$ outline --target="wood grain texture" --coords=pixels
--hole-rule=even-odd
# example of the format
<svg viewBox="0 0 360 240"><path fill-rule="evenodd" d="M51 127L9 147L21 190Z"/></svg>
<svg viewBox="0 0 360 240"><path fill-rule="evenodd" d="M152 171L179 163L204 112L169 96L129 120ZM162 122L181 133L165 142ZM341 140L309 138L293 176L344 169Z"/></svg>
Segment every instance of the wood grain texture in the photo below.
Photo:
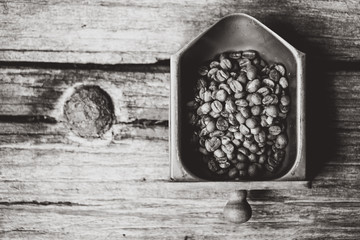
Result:
<svg viewBox="0 0 360 240"><path fill-rule="evenodd" d="M70 1L59 1L55 0L41 1L3 1L0 19L0 47L0 61L20 61L82 63L106 63L110 64L125 63L153 63L163 59L167 59L186 43L221 18L232 13L240 12L249 14L257 18L301 50L312 55L320 55L332 59L351 61L359 61L359 48L360 44L359 33L359 1L355 0L351 1L309 1L305 2L300 0L282 1L278 0L268 1L259 1L203 0L194 2L171 0L146 0L141 2L130 0L123 1L99 0L89 2L84 0Z"/></svg>
<svg viewBox="0 0 360 240"><path fill-rule="evenodd" d="M308 110L311 118L309 122L309 165L314 173L311 189L296 189L283 184L272 187L289 189L250 191L249 202L253 208L253 216L249 222L243 225L229 224L222 219L222 212L230 192L238 188L237 183L177 183L169 181L168 130L169 68L165 66L120 66L87 68L65 66L28 67L21 65L15 66L0 66L0 239L224 239L356 239L360 232L359 222L360 210L359 146L360 140L360 118L358 109L360 82L360 71L333 71L330 66L321 77L309 78ZM84 84L96 84L108 92L115 104L116 121L111 130L103 138L86 141L75 136L69 129L63 115L62 107L73 87Z"/></svg>

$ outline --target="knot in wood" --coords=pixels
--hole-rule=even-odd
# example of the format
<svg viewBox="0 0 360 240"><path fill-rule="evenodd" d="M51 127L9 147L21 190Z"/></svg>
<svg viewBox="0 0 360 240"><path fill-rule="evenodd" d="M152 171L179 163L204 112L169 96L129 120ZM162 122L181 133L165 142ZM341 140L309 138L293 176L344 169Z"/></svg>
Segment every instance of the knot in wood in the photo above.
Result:
<svg viewBox="0 0 360 240"><path fill-rule="evenodd" d="M65 103L64 108L64 113L65 115L71 130L78 135L85 138L93 138L100 137L108 130L109 130L113 122L114 116L114 108L110 96L103 90L97 86L81 86L75 90L75 91Z"/></svg>

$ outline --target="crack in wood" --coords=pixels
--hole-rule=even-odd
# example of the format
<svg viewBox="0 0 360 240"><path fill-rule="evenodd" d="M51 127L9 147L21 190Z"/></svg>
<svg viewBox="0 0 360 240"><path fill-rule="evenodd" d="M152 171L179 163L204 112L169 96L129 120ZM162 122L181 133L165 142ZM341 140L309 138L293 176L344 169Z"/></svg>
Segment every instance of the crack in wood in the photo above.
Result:
<svg viewBox="0 0 360 240"><path fill-rule="evenodd" d="M8 202L4 201L0 202L0 205L10 206L17 205L31 205L48 206L52 205L57 206L88 206L90 205L75 203L67 201L52 202L48 201L38 201L34 200L32 201L10 201Z"/></svg>
<svg viewBox="0 0 360 240"><path fill-rule="evenodd" d="M3 123L41 123L56 124L58 121L54 118L49 116L43 115L0 115L0 122Z"/></svg>

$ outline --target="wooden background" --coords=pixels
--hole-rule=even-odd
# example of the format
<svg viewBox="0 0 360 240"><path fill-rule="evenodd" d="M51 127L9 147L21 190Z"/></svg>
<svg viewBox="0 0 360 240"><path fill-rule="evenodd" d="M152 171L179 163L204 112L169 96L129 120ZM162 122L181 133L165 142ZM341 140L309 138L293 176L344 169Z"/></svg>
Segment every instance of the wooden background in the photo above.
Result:
<svg viewBox="0 0 360 240"><path fill-rule="evenodd" d="M0 230L0 239L249 239L359 239L360 235L360 93L360 1L318 1L284 0L270 1L245 0L241 1L219 0L178 1L172 0L92 0L44 0L34 1L0 1ZM306 106L307 121L308 177L312 182L312 188L292 188L279 184L273 186L280 189L250 191L248 199L253 208L253 217L244 225L229 224L222 217L222 211L230 192L236 189L236 185L219 183L169 183L168 133L169 84L170 80L169 57L195 36L222 17L233 12L247 13L257 18L307 55ZM116 123L104 139L89 142L75 137L66 125L62 110L67 91L78 84L97 84L110 94L115 104Z"/></svg>

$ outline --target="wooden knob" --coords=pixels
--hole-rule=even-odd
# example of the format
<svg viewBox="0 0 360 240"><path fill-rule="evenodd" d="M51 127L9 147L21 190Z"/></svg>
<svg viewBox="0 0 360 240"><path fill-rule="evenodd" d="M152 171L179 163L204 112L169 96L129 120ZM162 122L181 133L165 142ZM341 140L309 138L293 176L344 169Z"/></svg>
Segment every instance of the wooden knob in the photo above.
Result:
<svg viewBox="0 0 360 240"><path fill-rule="evenodd" d="M252 210L250 206L246 200L247 192L246 190L238 190L232 193L231 192L230 198L225 207L223 212L225 219L231 222L236 223L242 223L246 222L251 218L252 214Z"/></svg>

